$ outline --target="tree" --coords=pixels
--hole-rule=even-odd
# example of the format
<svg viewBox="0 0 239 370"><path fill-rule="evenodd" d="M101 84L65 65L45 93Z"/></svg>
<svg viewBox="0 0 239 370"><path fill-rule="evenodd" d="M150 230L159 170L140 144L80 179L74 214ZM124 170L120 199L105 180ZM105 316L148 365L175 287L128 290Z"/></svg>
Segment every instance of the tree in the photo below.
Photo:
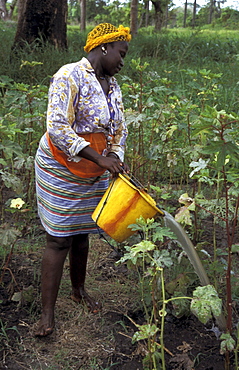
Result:
<svg viewBox="0 0 239 370"><path fill-rule="evenodd" d="M11 4L9 5L10 9L8 12L8 19L11 19L15 8L17 4L17 1L19 0L12 0Z"/></svg>
<svg viewBox="0 0 239 370"><path fill-rule="evenodd" d="M138 9L138 0L131 0L131 5L130 22L130 28L132 36L135 36L137 34L137 30L138 24L137 25Z"/></svg>
<svg viewBox="0 0 239 370"><path fill-rule="evenodd" d="M13 49L17 49L19 47L24 47L25 43L31 44L36 41L40 44L48 42L59 49L67 49L67 0L18 0L18 20L17 29L14 42Z"/></svg>
<svg viewBox="0 0 239 370"><path fill-rule="evenodd" d="M4 19L3 20L7 19L7 13L6 4L6 0L0 0L0 19Z"/></svg>
<svg viewBox="0 0 239 370"><path fill-rule="evenodd" d="M192 25L193 29L194 28L196 24L196 14L197 4L197 0L194 0L193 8L193 12Z"/></svg>
<svg viewBox="0 0 239 370"><path fill-rule="evenodd" d="M183 27L186 28L187 13L187 4L188 6L187 0L185 2L184 10L184 14Z"/></svg>
<svg viewBox="0 0 239 370"><path fill-rule="evenodd" d="M81 31L85 31L86 27L86 0L79 0L80 4L81 13L80 16L80 29Z"/></svg>
<svg viewBox="0 0 239 370"><path fill-rule="evenodd" d="M210 0L209 14L208 19L208 24L211 24L212 23L213 15L215 7L215 0Z"/></svg>
<svg viewBox="0 0 239 370"><path fill-rule="evenodd" d="M168 6L170 2L170 0L151 0L155 10L155 30L157 31L161 30L165 16L166 15Z"/></svg>
<svg viewBox="0 0 239 370"><path fill-rule="evenodd" d="M144 0L144 8L142 12L140 21L139 25L139 29L140 28L144 26L147 27L149 24L149 0Z"/></svg>
<svg viewBox="0 0 239 370"><path fill-rule="evenodd" d="M106 22L115 23L114 19L111 18L110 13L110 9L115 7L115 1L110 1L109 5L107 0L87 0L86 3L86 19L87 23L93 23L93 25L96 21L97 23ZM120 2L118 2L118 7L120 4Z"/></svg>
<svg viewBox="0 0 239 370"><path fill-rule="evenodd" d="M7 0L0 0L0 19L5 20L11 19L13 12L17 2L17 0L12 0L11 3L10 2L7 7L7 1Z"/></svg>
<svg viewBox="0 0 239 370"><path fill-rule="evenodd" d="M161 4L161 0L151 0L154 7L155 13L155 29L157 30L161 30L162 24L163 12Z"/></svg>

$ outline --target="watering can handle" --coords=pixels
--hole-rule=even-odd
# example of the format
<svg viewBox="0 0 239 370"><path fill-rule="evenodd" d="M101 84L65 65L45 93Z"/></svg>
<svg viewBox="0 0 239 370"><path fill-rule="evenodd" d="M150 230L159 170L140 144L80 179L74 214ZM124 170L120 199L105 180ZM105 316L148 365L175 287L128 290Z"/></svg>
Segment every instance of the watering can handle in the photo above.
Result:
<svg viewBox="0 0 239 370"><path fill-rule="evenodd" d="M121 176L128 180L136 189L140 192L144 190L146 190L144 186L139 182L139 180L132 175L134 174L123 172L125 173L122 173L118 176ZM158 212L161 216L165 216L165 212L157 205L154 205L154 208L156 208Z"/></svg>
<svg viewBox="0 0 239 370"><path fill-rule="evenodd" d="M124 171L124 167L122 166L123 171L122 171L121 175L125 177L128 181L138 189L141 190L146 188L141 184L138 179L134 177L132 173L128 172L126 172Z"/></svg>

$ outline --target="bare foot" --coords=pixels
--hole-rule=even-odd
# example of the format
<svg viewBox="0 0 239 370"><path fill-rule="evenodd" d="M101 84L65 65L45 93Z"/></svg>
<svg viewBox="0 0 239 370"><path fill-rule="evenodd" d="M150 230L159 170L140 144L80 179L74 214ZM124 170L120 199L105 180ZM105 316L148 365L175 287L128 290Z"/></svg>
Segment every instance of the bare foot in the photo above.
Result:
<svg viewBox="0 0 239 370"><path fill-rule="evenodd" d="M45 337L49 335L53 332L55 324L54 323L54 314L45 314L43 312L37 329L34 334L37 337Z"/></svg>
<svg viewBox="0 0 239 370"><path fill-rule="evenodd" d="M83 288L81 288L77 290L73 290L71 297L71 298L74 302L81 303L85 303L89 311L93 313L98 313L102 307L100 303L95 301L94 299L89 296Z"/></svg>

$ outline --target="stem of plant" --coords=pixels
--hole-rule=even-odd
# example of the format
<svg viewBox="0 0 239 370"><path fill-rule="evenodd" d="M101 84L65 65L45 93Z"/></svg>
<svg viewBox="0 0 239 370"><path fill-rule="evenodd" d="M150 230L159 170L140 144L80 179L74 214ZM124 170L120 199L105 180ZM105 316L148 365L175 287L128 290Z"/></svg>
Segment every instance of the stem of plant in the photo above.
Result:
<svg viewBox="0 0 239 370"><path fill-rule="evenodd" d="M166 304L166 299L164 281L164 272L162 268L160 269L161 279L162 295L162 299L163 303L161 311L162 312L161 317L161 329L160 336L161 352L162 370L166 370L165 364L164 349L164 330L165 322Z"/></svg>
<svg viewBox="0 0 239 370"><path fill-rule="evenodd" d="M232 242L230 233L229 216L228 191L227 180L225 170L224 173L224 178L225 190L226 210L226 221L227 241L228 252L227 271L226 276L227 296L227 329L230 334L231 334L232 330L232 304L231 283L231 272L232 256L231 252Z"/></svg>

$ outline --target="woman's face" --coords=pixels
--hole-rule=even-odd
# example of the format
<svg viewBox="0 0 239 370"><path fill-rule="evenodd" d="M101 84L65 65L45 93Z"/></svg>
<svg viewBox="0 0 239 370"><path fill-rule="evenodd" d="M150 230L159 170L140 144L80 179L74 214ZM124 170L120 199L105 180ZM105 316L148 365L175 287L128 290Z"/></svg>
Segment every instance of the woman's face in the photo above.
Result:
<svg viewBox="0 0 239 370"><path fill-rule="evenodd" d="M103 71L105 75L112 76L119 72L124 65L124 59L127 53L128 49L128 43L125 41L116 41L118 42L109 43L104 45L105 49L107 50L107 54L102 56L102 65Z"/></svg>

